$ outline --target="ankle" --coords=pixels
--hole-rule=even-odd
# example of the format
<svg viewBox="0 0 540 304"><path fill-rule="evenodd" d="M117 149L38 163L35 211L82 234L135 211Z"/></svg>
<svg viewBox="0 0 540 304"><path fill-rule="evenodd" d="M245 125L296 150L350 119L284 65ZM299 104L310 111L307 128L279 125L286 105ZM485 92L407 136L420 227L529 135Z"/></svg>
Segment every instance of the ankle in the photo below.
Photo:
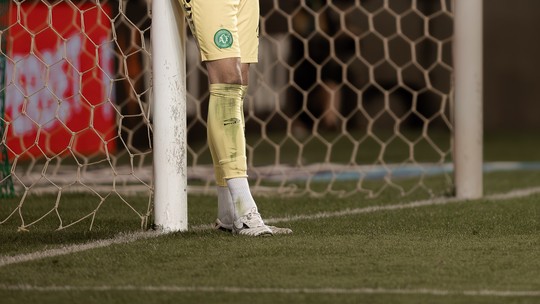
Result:
<svg viewBox="0 0 540 304"><path fill-rule="evenodd" d="M235 217L236 218L251 213L252 213L254 209L257 213L257 206L251 194L247 178L236 178L228 179L227 182L232 199Z"/></svg>

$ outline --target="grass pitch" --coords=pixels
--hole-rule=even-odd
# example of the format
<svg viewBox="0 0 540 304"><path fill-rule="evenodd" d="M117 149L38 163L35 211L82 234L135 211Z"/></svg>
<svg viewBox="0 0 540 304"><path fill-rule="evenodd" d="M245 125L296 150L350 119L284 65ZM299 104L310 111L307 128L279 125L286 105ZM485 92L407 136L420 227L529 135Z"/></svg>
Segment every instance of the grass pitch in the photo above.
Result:
<svg viewBox="0 0 540 304"><path fill-rule="evenodd" d="M114 303L413 303L540 303L540 208L539 171L490 173L486 175L486 199L472 201L462 201L411 196L404 198L386 195L376 199L353 197L336 200L331 198L259 198L258 203L264 217L274 224L291 227L294 231L293 235L259 238L240 237L205 228L215 217L215 197L193 196L189 200L191 231L158 236L142 233L144 237L129 239L129 233L141 233L132 217L126 212L117 212L114 218L106 218L108 228L98 225L90 232L85 225L58 232L18 232L8 223L0 227L0 296L3 303ZM526 194L510 191L517 188L533 189ZM81 249L82 243L90 248L69 253L69 248ZM101 239L119 241L103 245ZM62 255L46 255L57 249ZM495 196L497 193L511 193L506 197ZM123 229L128 235L117 235ZM26 257L24 263L15 259Z"/></svg>

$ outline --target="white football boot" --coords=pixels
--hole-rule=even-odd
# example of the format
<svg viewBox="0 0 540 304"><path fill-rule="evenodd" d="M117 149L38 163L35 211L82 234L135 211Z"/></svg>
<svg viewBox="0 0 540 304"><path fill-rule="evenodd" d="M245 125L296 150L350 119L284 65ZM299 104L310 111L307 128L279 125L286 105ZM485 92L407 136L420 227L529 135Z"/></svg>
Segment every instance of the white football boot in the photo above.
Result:
<svg viewBox="0 0 540 304"><path fill-rule="evenodd" d="M234 234L250 236L269 236L273 235L272 231L269 227L265 225L261 217L260 213L258 213L256 208L253 208L250 212L240 217L233 222L232 232Z"/></svg>
<svg viewBox="0 0 540 304"><path fill-rule="evenodd" d="M219 230L221 230L227 232L233 232L233 223L227 224L223 222L218 218L214 223L214 229ZM278 235L291 234L294 232L289 228L285 228L268 225L266 225L272 232L273 235Z"/></svg>

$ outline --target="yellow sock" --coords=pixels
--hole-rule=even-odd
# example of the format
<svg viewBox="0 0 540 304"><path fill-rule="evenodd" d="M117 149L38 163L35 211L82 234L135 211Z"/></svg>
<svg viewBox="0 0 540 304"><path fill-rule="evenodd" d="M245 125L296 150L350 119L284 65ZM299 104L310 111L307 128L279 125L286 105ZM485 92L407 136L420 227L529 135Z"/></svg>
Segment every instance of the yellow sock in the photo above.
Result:
<svg viewBox="0 0 540 304"><path fill-rule="evenodd" d="M226 186L225 178L243 177L247 177L247 168L244 126L243 101L247 87L239 84L210 84L210 95L207 125L208 144L212 155L214 165L217 184L221 186Z"/></svg>

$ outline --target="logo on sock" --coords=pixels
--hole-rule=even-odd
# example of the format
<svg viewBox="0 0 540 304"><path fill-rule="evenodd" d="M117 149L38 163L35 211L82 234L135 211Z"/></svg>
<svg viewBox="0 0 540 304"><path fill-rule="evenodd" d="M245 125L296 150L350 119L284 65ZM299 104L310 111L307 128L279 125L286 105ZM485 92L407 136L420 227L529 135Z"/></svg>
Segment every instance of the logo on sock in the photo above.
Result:
<svg viewBox="0 0 540 304"><path fill-rule="evenodd" d="M222 49L231 47L233 43L233 37L230 31L226 29L220 29L215 33L214 38L214 43L215 43L217 47Z"/></svg>
<svg viewBox="0 0 540 304"><path fill-rule="evenodd" d="M241 122L241 120L237 118L231 118L227 119L223 121L224 125L225 126L235 124L237 124Z"/></svg>

